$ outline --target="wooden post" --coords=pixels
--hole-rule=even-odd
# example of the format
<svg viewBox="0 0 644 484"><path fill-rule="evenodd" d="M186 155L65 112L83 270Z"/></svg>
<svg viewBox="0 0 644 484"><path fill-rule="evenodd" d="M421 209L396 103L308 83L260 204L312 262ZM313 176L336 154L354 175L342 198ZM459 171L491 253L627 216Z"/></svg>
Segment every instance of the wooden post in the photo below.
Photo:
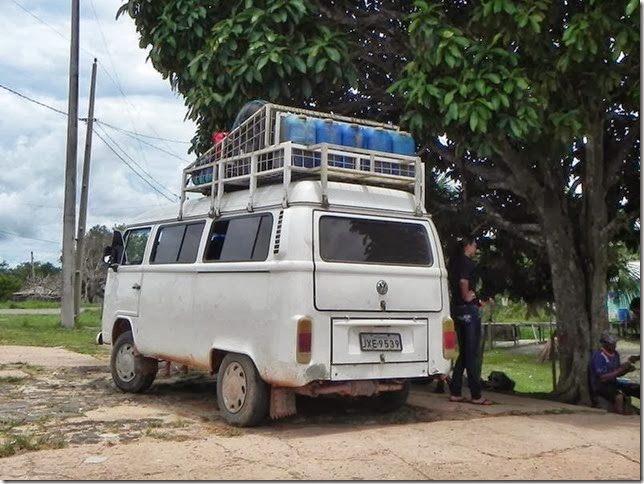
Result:
<svg viewBox="0 0 644 484"><path fill-rule="evenodd" d="M96 60L95 58L92 68L89 103L83 167L77 238L76 255L75 279L74 298L74 316L75 322L78 322L80 311L81 292L83 271L83 260L84 242L86 227L88 196L90 164L93 127L94 105L96 77Z"/></svg>
<svg viewBox="0 0 644 484"><path fill-rule="evenodd" d="M556 388L556 368L555 335L555 331L553 331L552 318L550 322L551 323L550 328L550 357L552 368L553 388L553 392Z"/></svg>
<svg viewBox="0 0 644 484"><path fill-rule="evenodd" d="M77 151L78 103L79 29L79 0L72 0L71 17L71 37L69 83L67 141L64 201L62 252L62 289L61 312L61 325L66 328L74 328L74 300L75 246L76 210L76 173Z"/></svg>

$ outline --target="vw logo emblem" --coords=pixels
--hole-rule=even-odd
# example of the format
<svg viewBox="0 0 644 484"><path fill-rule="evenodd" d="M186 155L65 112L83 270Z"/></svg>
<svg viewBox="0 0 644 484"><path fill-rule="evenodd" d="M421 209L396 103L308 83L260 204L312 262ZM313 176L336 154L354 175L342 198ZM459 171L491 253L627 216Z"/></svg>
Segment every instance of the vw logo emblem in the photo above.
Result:
<svg viewBox="0 0 644 484"><path fill-rule="evenodd" d="M379 294L384 295L388 292L388 287L387 283L383 280L379 280L376 285L376 289Z"/></svg>

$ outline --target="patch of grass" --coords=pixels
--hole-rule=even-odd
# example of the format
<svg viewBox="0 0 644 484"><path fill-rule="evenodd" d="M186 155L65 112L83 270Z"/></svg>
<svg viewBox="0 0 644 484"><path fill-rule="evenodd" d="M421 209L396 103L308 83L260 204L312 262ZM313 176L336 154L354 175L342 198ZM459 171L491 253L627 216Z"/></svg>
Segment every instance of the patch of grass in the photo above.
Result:
<svg viewBox="0 0 644 484"><path fill-rule="evenodd" d="M61 302L49 301L27 300L28 301L0 301L0 309L59 309L61 306ZM81 303L82 308L100 309L100 304L92 303Z"/></svg>
<svg viewBox="0 0 644 484"><path fill-rule="evenodd" d="M547 393L553 391L552 372L552 367L550 362L540 363L536 360L536 356L511 353L509 349L501 348L495 348L484 353L481 375L483 379L486 379L491 371L502 371L516 383L514 390L520 393ZM559 375L559 370L557 365L557 375Z"/></svg>
<svg viewBox="0 0 644 484"><path fill-rule="evenodd" d="M96 334L100 331L100 317L98 311L87 311L81 313L76 326L72 329L61 328L59 315L4 315L0 320L0 345L21 345L30 346L61 347L75 352L92 355L104 352L103 348L95 343Z"/></svg>
<svg viewBox="0 0 644 484"><path fill-rule="evenodd" d="M47 371L44 367L37 365L32 365L25 362L16 362L14 363L4 364L0 364L0 370L19 370L23 371L27 373L32 377L35 375L44 373Z"/></svg>
<svg viewBox="0 0 644 484"><path fill-rule="evenodd" d="M20 383L24 381L29 379L31 377L25 376L0 376L0 384L13 384Z"/></svg>
<svg viewBox="0 0 644 484"><path fill-rule="evenodd" d="M174 428L184 428L190 426L189 422L180 419L169 422L165 423L166 428L167 427Z"/></svg>
<svg viewBox="0 0 644 484"><path fill-rule="evenodd" d="M182 434L175 434L153 430L148 429L145 433L146 436L159 440L170 441L175 441L180 442L190 440L193 438L189 436Z"/></svg>
<svg viewBox="0 0 644 484"><path fill-rule="evenodd" d="M36 436L26 433L16 433L12 429L2 434L2 442L0 445L0 458L11 456L21 451L34 451L63 448L66 444L63 438L48 436Z"/></svg>

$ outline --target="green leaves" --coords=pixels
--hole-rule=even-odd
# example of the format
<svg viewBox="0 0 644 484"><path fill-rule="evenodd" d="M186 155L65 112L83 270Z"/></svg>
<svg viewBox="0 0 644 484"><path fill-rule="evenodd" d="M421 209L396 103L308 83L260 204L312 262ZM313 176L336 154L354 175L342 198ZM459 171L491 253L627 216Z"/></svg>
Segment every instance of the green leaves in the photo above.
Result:
<svg viewBox="0 0 644 484"><path fill-rule="evenodd" d="M640 3L639 0L629 0L626 7L625 12L626 16L631 16L639 6Z"/></svg>

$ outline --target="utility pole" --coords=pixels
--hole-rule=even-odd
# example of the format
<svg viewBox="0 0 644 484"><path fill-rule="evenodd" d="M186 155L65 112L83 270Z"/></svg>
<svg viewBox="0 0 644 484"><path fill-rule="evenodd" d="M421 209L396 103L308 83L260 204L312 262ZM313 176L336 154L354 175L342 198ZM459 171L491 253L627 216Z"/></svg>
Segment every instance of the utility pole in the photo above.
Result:
<svg viewBox="0 0 644 484"><path fill-rule="evenodd" d="M34 262L33 251L30 252L31 256L31 281L32 285L35 284L35 271Z"/></svg>
<svg viewBox="0 0 644 484"><path fill-rule="evenodd" d="M82 284L84 248L84 242L86 226L90 165L93 127L94 106L97 62L95 58L92 68L89 103L85 144L80 203L76 250L75 284L74 291L74 319L77 323L80 313L81 290Z"/></svg>
<svg viewBox="0 0 644 484"><path fill-rule="evenodd" d="M62 284L61 325L66 328L74 328L74 252L76 220L76 209L75 204L76 188L77 139L78 117L79 42L79 0L72 0L71 15L71 36L69 82L67 141L65 178L65 191L63 221L63 239L62 244L63 248L62 261Z"/></svg>

